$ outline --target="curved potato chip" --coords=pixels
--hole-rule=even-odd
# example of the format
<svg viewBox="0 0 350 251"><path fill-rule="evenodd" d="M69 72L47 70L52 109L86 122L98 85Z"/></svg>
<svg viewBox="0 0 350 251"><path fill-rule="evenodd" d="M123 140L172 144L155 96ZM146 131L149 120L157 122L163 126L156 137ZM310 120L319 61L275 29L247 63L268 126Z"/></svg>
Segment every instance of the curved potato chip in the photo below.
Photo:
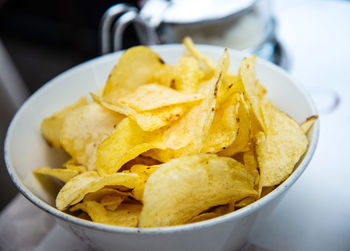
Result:
<svg viewBox="0 0 350 251"><path fill-rule="evenodd" d="M204 213L203 213L193 217L192 219L187 222L188 223L193 223L202 221L207 220L220 216L221 215L214 212L206 212Z"/></svg>
<svg viewBox="0 0 350 251"><path fill-rule="evenodd" d="M203 63L206 68L207 74L212 74L215 70L215 65L211 58L210 58L201 52L197 50L191 38L190 37L186 37L185 39L184 37L183 43L188 51L190 52L192 56L193 56L198 60Z"/></svg>
<svg viewBox="0 0 350 251"><path fill-rule="evenodd" d="M123 53L118 62L111 72L109 76L106 84L103 91L103 97L104 97L111 101L116 100L124 96L138 87L144 84L148 83L152 80L154 72L160 69L164 66L164 62L157 53L156 53L149 48L144 46L137 46L129 49Z"/></svg>
<svg viewBox="0 0 350 251"><path fill-rule="evenodd" d="M252 112L253 117L256 119L258 125L260 130L266 131L266 125L260 107L259 99L257 95L258 93L256 89L257 82L256 81L256 70L255 68L256 56L252 56L248 58L244 58L241 63L239 71L239 77L240 77L243 84L243 85L245 96Z"/></svg>
<svg viewBox="0 0 350 251"><path fill-rule="evenodd" d="M60 141L64 149L79 163L91 170L95 168L95 154L98 146L113 130L122 119L122 115L112 112L95 103L91 103L87 105L79 107L67 115L62 127Z"/></svg>
<svg viewBox="0 0 350 251"><path fill-rule="evenodd" d="M105 196L117 196L124 197L124 198L131 195L131 192L123 192L115 189L109 188L103 188L99 190L98 191L86 194L83 200L84 201L96 201L100 202Z"/></svg>
<svg viewBox="0 0 350 251"><path fill-rule="evenodd" d="M72 211L82 210L86 212L94 222L105 224L121 226L130 227L137 227L138 219L142 206L137 204L122 204L114 211L110 211L105 209L103 205L95 201L87 201L76 205L69 210Z"/></svg>
<svg viewBox="0 0 350 251"><path fill-rule="evenodd" d="M64 182L66 182L73 178L75 176L79 174L79 172L75 170L65 169L55 169L48 167L41 167L43 168L38 168L34 170L34 173L38 174L42 174L51 176L56 178Z"/></svg>
<svg viewBox="0 0 350 251"><path fill-rule="evenodd" d="M179 91L186 93L193 93L197 91L198 86L200 82L204 76L205 75L203 71L201 70L199 62L193 57L188 55L183 55L178 61L175 66L174 69L174 82L173 82L171 87L172 87Z"/></svg>
<svg viewBox="0 0 350 251"><path fill-rule="evenodd" d="M204 96L199 93L191 94L186 94L172 89L168 87L157 84L147 84L139 87L134 91L126 96L119 99L119 102L127 105L131 108L138 112L157 109L168 106L192 102L197 101L203 99Z"/></svg>
<svg viewBox="0 0 350 251"><path fill-rule="evenodd" d="M58 194L56 200L56 207L60 210L66 209L69 205L73 205L79 202L83 199L85 195L99 190L106 186L110 186L117 185L126 187L132 189L135 187L140 178L136 174L124 173L116 173L108 175L101 177L94 171L89 171L76 176L68 181L63 187Z"/></svg>
<svg viewBox="0 0 350 251"><path fill-rule="evenodd" d="M211 154L196 154L198 155L185 156L160 165L158 169L150 176L145 186L143 198L143 208L140 216L139 227L146 227L169 226L186 223L195 216L207 209L217 205L226 204L233 200L239 200L248 196L253 196L257 194L248 176L248 174L244 166L231 158L221 157Z"/></svg>
<svg viewBox="0 0 350 251"><path fill-rule="evenodd" d="M250 136L251 128L251 118L249 112L249 108L245 101L244 102L244 98L241 94L240 99L240 104L238 113L239 123L239 127L236 138L235 139L232 144L225 149L219 152L218 153L219 156L226 156L230 157L234 155L239 152L249 151Z"/></svg>
<svg viewBox="0 0 350 251"><path fill-rule="evenodd" d="M215 113L213 121L209 130L208 136L203 143L203 147L202 152L207 153L216 153L224 149L232 144L236 137L239 127L239 117L240 95L236 93L236 95L219 106Z"/></svg>
<svg viewBox="0 0 350 251"><path fill-rule="evenodd" d="M117 102L111 103L91 93L94 100L102 106L112 111L123 114L129 117L135 121L144 131L153 131L163 127L180 118L186 109L185 105L176 105L164 107L159 108L151 111L137 112L131 108L124 104Z"/></svg>
<svg viewBox="0 0 350 251"><path fill-rule="evenodd" d="M140 180L138 183L135 187L132 192L133 197L137 200L142 201L143 197L144 189L144 187L150 175L156 171L159 167L159 165L151 166L149 166L137 164L137 165L132 166L130 169L130 173L134 173L138 175L142 178Z"/></svg>
<svg viewBox="0 0 350 251"><path fill-rule="evenodd" d="M81 98L74 104L66 107L59 111L55 113L51 116L43 120L40 127L40 131L49 144L50 144L54 147L58 148L61 146L60 139L61 130L63 125L64 120L69 113L78 107L79 107L86 104L87 102L86 98Z"/></svg>
<svg viewBox="0 0 350 251"><path fill-rule="evenodd" d="M264 116L267 122L267 128L266 135L260 131L256 136L256 148L257 158L260 170L262 187L276 185L282 182L293 171L294 167L306 150L308 145L308 141L302 129L295 121L285 114L275 108L271 102L267 102L263 105Z"/></svg>
<svg viewBox="0 0 350 251"><path fill-rule="evenodd" d="M301 125L301 127L304 133L307 134L313 126L316 121L318 117L317 115L315 115L308 117Z"/></svg>
<svg viewBox="0 0 350 251"><path fill-rule="evenodd" d="M141 154L153 148L161 148L163 144L161 140L161 135L160 131L148 132L143 131L135 122L126 117L117 127L114 131L98 148L96 155L96 166L100 175L105 175L115 173L126 163Z"/></svg>
<svg viewBox="0 0 350 251"><path fill-rule="evenodd" d="M207 136L215 114L216 104L217 92L221 85L223 74L227 71L229 63L229 56L226 49L224 55L221 57L216 70L214 78L210 80L202 90L205 95L205 99L186 113L182 118L174 123L169 129L164 132L163 137L168 148L176 150L189 145L190 150L187 152L192 153L199 152L202 147L202 143Z"/></svg>

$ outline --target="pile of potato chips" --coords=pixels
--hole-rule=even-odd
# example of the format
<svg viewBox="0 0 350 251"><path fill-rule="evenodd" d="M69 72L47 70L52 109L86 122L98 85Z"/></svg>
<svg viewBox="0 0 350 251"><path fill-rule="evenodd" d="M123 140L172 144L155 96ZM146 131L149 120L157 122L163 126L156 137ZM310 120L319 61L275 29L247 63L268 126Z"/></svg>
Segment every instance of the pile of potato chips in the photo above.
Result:
<svg viewBox="0 0 350 251"><path fill-rule="evenodd" d="M112 70L102 91L91 95L91 99L84 98L43 120L40 132L53 147L65 150L71 157L61 169L39 168L33 172L37 175L50 175L65 183L57 195L56 205L59 210L66 210L74 215L100 223L131 227L149 227L170 226L196 222L220 216L248 205L271 191L288 177L308 147L307 133L318 116L310 118L300 126L290 117L277 109L265 97L266 90L256 78L255 56L243 59L237 75L229 72L230 58L227 49L217 63L197 50L190 39L186 38L183 43L187 49L175 65L167 64L148 47L138 46L125 51L116 66Z"/></svg>

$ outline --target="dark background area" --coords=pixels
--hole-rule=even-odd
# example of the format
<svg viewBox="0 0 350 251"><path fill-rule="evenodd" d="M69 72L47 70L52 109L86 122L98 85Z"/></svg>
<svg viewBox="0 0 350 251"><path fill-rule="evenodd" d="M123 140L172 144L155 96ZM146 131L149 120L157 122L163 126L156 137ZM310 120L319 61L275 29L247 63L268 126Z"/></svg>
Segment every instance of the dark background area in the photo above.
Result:
<svg viewBox="0 0 350 251"><path fill-rule="evenodd" d="M63 0L53 0L49 1L39 0L30 1L20 0L0 0L0 39L8 53L30 93L32 93L52 78L66 70L80 63L100 55L98 29L100 20L104 12L111 6L121 1L107 1L79 0L75 1ZM2 157L0 165L0 185L1 189L0 198L0 211L17 192L17 190L9 179ZM125 31L124 48L137 44L137 39L134 31L131 26ZM14 112L2 111L2 129L1 142L5 135L7 126ZM138 1L122 1L136 6Z"/></svg>

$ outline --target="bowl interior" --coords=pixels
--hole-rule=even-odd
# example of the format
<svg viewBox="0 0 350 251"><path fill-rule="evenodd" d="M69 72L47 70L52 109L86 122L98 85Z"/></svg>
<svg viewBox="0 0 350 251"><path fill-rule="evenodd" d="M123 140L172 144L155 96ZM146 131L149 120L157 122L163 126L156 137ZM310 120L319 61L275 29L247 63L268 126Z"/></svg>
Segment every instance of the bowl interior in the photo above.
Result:
<svg viewBox="0 0 350 251"><path fill-rule="evenodd" d="M63 152L50 148L40 134L40 124L43 119L58 110L74 102L79 98L97 90L103 86L111 69L117 62L121 52L97 58L75 67L53 79L41 88L25 102L14 118L8 130L5 146L5 158L8 170L13 180L25 196L40 207L49 212L55 212L56 216L61 217L65 215L54 208L55 195L61 185L48 180L37 181L32 172L35 168L46 166L57 168L69 157ZM280 110L284 111L300 123L310 116L317 113L309 97L295 82L289 75L279 68L265 61L257 60L257 77L267 89L267 95ZM175 63L185 48L181 45L164 45L152 47L166 62ZM223 48L211 46L198 46L199 49L215 59L219 58L223 52ZM243 54L230 49L231 61L231 72L237 73ZM309 135L310 143L317 141L317 130L314 128ZM305 156L310 154L310 150Z"/></svg>

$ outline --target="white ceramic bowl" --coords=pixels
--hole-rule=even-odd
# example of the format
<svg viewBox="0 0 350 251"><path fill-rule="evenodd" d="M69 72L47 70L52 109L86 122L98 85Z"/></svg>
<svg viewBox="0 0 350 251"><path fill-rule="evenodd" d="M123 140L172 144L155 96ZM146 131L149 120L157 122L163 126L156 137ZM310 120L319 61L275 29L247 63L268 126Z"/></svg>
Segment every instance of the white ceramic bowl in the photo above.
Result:
<svg viewBox="0 0 350 251"><path fill-rule="evenodd" d="M192 224L170 227L144 229L119 227L94 223L71 216L56 209L54 205L55 193L59 187L44 188L35 178L32 173L35 168L46 165L58 168L67 156L49 147L40 134L39 130L42 119L77 100L78 98L96 90L103 85L110 71L122 53L117 52L87 62L77 66L53 79L41 88L27 100L14 117L8 131L5 144L5 159L9 174L21 192L32 202L43 210L56 217L57 221L75 234L92 248L98 250L234 250L240 248L247 240L248 235L258 213L263 215L269 212L277 203L282 196L301 175L310 161L317 145L319 126L317 122L309 135L310 145L306 154L292 175L270 194L250 205L235 212L214 219ZM285 71L265 61L257 60L257 76L268 91L268 96L278 108L292 116L297 122L301 122L311 115L317 114L315 107L307 94ZM175 63L185 48L181 45L163 45L152 47L166 62ZM216 59L222 55L223 48L212 46L198 46L199 49ZM240 62L244 55L238 52L230 50L231 60L231 71L237 72Z"/></svg>

